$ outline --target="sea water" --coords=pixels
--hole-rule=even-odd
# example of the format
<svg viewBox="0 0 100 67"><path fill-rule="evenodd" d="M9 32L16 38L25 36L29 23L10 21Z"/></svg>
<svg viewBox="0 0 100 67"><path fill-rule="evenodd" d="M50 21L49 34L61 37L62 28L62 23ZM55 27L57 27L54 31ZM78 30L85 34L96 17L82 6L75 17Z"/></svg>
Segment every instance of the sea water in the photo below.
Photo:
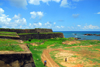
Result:
<svg viewBox="0 0 100 67"><path fill-rule="evenodd" d="M80 39L78 40L100 40L100 36L93 35L91 36L83 35L86 34L100 34L100 31L52 31L55 32L59 32L63 33L64 37L66 38L73 37L78 38L82 38ZM75 36L75 34L76 34L76 35Z"/></svg>

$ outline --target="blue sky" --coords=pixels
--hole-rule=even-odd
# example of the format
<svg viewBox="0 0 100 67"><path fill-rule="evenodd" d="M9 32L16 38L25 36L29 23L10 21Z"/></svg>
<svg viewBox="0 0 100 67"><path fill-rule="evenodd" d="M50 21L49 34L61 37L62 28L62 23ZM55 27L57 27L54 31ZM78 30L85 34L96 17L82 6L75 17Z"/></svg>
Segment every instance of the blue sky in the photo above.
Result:
<svg viewBox="0 0 100 67"><path fill-rule="evenodd" d="M28 29L41 28L45 28L52 29L54 31L100 31L100 0L0 0L0 28L11 28Z"/></svg>

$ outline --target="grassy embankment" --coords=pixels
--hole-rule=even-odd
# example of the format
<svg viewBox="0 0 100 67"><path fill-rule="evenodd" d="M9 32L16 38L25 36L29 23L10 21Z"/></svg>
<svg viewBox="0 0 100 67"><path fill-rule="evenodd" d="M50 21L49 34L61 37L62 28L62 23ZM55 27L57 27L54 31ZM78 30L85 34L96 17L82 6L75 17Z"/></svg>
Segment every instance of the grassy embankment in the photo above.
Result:
<svg viewBox="0 0 100 67"><path fill-rule="evenodd" d="M81 43L69 45L67 45L67 47L71 47L72 48L67 48L61 47L65 50L73 51L71 57L70 55L71 58L76 57L74 58L79 58L81 59L77 59L76 62L70 62L70 64L84 64L85 67L100 67L100 41L86 40L80 40ZM58 51L59 52L55 51L53 51L51 52L50 53L51 56L55 61L57 63L62 67L64 67L59 63L62 61L64 61L64 58L60 58L64 56L60 56L59 58L54 56L57 56L55 55L61 53ZM52 46L52 48L55 48L57 46ZM85 47L88 46L91 45L91 47ZM76 46L77 47L72 47L72 46ZM89 66L89 64L91 65L93 66ZM74 55L77 54L79 55ZM79 47L80 46L82 47ZM92 65L93 64L95 65Z"/></svg>
<svg viewBox="0 0 100 67"><path fill-rule="evenodd" d="M16 32L12 32L0 31L0 36L6 36L17 37L18 36Z"/></svg>
<svg viewBox="0 0 100 67"><path fill-rule="evenodd" d="M85 40L84 41L80 40L81 43L69 45L62 44L62 42L67 41L65 40L70 41L74 41L74 38L56 38L58 39L55 38L53 39L38 39L40 40L36 39L34 39L30 42L28 41L24 42L27 43L29 47L30 51L31 50L33 57L36 67L44 67L42 62L41 59L42 52L45 48L46 50L48 45L49 46L53 44L54 44L56 45L49 47L52 48L59 48L59 47L64 49L65 50L70 50L75 52L79 54L84 58L87 59L83 61L90 61L90 60L95 63L97 63L93 66L96 67L94 66L98 67L99 66L98 63L100 63L100 57L98 56L99 54L97 53L100 53L99 50L96 49L100 49L100 41ZM53 56L56 55L51 53L53 52L49 53L53 55L50 56L54 59L55 62L59 64L59 66L63 67L60 63L55 60L60 60ZM74 47L71 46L82 46L80 45L84 46L93 45L93 46L89 48L87 47L78 47L74 48ZM38 44L40 46L33 46L29 44L31 43L38 43ZM45 44L41 45L39 43L43 43ZM73 47L69 48L65 48L65 47ZM73 56L73 57L77 57L75 56L77 55ZM85 53L84 55L82 54ZM79 63L81 63L80 61Z"/></svg>
<svg viewBox="0 0 100 67"><path fill-rule="evenodd" d="M60 46L61 46L62 42L62 41L69 40L65 38L61 38L57 39L55 38L53 39L38 39L40 40L36 39L32 39L32 41L31 42L27 41L23 43L27 43L31 52L32 52L33 57L36 67L44 67L42 62L41 59L41 55L43 50L47 48L47 46L49 46L55 43L56 44L56 48ZM43 45L37 44L40 46L33 46L29 44L32 43L44 43ZM65 46L67 45L62 45ZM58 45L57 46L57 44L58 44ZM40 60L37 60L38 59Z"/></svg>
<svg viewBox="0 0 100 67"><path fill-rule="evenodd" d="M21 51L25 51L17 44L21 44L15 41L16 40L8 39L0 39L0 51L14 51L18 52Z"/></svg>

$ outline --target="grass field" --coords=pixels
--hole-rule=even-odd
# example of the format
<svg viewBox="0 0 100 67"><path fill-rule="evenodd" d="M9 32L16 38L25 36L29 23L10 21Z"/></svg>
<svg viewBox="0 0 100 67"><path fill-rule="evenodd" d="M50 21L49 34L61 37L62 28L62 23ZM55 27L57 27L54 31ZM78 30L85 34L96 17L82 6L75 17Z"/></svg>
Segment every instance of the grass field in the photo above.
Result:
<svg viewBox="0 0 100 67"><path fill-rule="evenodd" d="M15 52L23 51L23 49L17 44L21 44L15 41L16 40L8 39L0 39L0 51L17 51Z"/></svg>
<svg viewBox="0 0 100 67"><path fill-rule="evenodd" d="M93 63L94 63L96 64L92 66L95 67L99 67L100 65L99 66L100 62L100 54L99 56L100 52L99 49L100 51L100 41L92 40L74 40L74 38L55 38L53 39L38 39L40 40L36 39L32 39L32 41L31 42L27 41L23 42L26 43L27 43L31 52L32 52L33 57L36 67L44 67L42 61L41 60L41 56L44 49L47 49L47 46L49 46L53 44L54 44L56 45L49 47L54 49L58 48L61 48L65 50L68 50L73 51L73 54L79 54L79 56L75 55L71 56L74 57L78 57L82 58L79 60L80 62L77 62L81 64L81 63L86 61L88 62L83 64L85 64L89 63L91 61ZM51 57L53 58L56 63L58 63L59 66L62 67L64 66L62 65L58 62L59 61L63 61L63 59L60 59L60 60L55 57L55 56L57 53L52 54L54 53L53 52L49 53L53 55ZM66 41L80 41L80 43L68 45L69 44L65 45L67 44L63 44L61 43ZM35 42L39 42L39 45L38 43L39 46L33 46L29 43L37 43ZM92 47L76 47L79 46L90 46L88 45L92 45ZM44 44L40 45L40 43L42 43ZM83 61L80 61L82 59L84 59ZM57 61L55 61L55 60L59 60ZM71 61L70 63L72 63ZM75 62L74 64L76 64ZM88 65L86 66L88 67Z"/></svg>
<svg viewBox="0 0 100 67"><path fill-rule="evenodd" d="M10 32L0 31L0 36L6 36L17 37L18 36L16 32Z"/></svg>
<svg viewBox="0 0 100 67"><path fill-rule="evenodd" d="M16 32L10 32L4 31L0 31L0 33L5 34L16 34Z"/></svg>

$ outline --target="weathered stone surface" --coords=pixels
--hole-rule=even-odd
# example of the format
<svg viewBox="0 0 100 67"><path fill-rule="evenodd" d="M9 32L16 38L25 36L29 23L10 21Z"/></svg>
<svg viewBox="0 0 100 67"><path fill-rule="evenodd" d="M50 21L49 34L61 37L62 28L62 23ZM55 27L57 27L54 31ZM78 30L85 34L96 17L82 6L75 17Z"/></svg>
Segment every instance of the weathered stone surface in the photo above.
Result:
<svg viewBox="0 0 100 67"><path fill-rule="evenodd" d="M16 37L4 36L0 36L0 38L12 39L20 40L20 37Z"/></svg>
<svg viewBox="0 0 100 67"><path fill-rule="evenodd" d="M100 34L85 34L83 35L93 36L91 35L100 36Z"/></svg>
<svg viewBox="0 0 100 67"><path fill-rule="evenodd" d="M1 60L0 61L0 67L12 67L8 64L5 64L5 62Z"/></svg>
<svg viewBox="0 0 100 67"><path fill-rule="evenodd" d="M95 36L100 36L100 34L99 34Z"/></svg>
<svg viewBox="0 0 100 67"><path fill-rule="evenodd" d="M12 61L11 66L14 67L20 67L19 61L17 60L13 62Z"/></svg>
<svg viewBox="0 0 100 67"><path fill-rule="evenodd" d="M44 32L53 32L52 29L7 29L3 28L1 29L0 30L1 31L6 31L11 32L24 33L31 33Z"/></svg>
<svg viewBox="0 0 100 67"><path fill-rule="evenodd" d="M33 66L31 67L35 67L34 60L33 62L32 54L31 53L23 54L17 53L19 54L0 54L0 67L2 66L3 67L23 67L27 64L33 64Z"/></svg>
<svg viewBox="0 0 100 67"><path fill-rule="evenodd" d="M77 40L82 38L75 38L73 38Z"/></svg>
<svg viewBox="0 0 100 67"><path fill-rule="evenodd" d="M90 36L94 34L85 34L83 35L87 35Z"/></svg>
<svg viewBox="0 0 100 67"><path fill-rule="evenodd" d="M33 67L35 65L32 63L27 63L29 64L25 64L24 67Z"/></svg>
<svg viewBox="0 0 100 67"><path fill-rule="evenodd" d="M52 34L38 34L40 35L36 34L31 34L23 35L19 35L21 40L29 40L30 38L33 39L48 39L57 37L64 38L64 37L63 33L56 33Z"/></svg>

